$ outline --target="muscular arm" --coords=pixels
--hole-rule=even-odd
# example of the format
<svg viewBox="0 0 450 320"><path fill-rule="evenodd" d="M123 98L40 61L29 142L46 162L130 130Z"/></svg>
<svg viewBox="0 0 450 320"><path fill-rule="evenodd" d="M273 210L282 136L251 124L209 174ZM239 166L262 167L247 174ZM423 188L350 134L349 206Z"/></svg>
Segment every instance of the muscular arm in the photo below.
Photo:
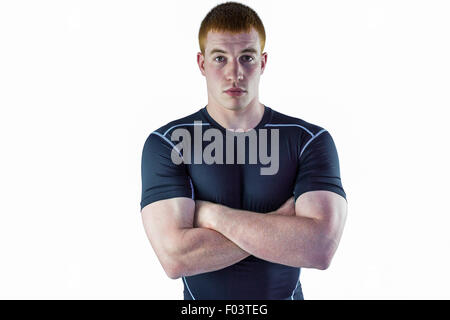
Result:
<svg viewBox="0 0 450 320"><path fill-rule="evenodd" d="M194 201L188 198L181 197L153 202L142 209L142 219L147 236L159 260L168 276L173 279L221 269L236 263L251 255L217 231L201 227L198 218L208 215L208 206L202 205L210 202L200 201ZM267 215L295 215L293 197L282 206Z"/></svg>
<svg viewBox="0 0 450 320"><path fill-rule="evenodd" d="M188 198L181 197L153 202L142 209L142 219L147 236L159 260L168 276L174 279L181 277L217 270L226 267L246 258L249 254L218 232L210 229L200 228L193 228L195 205L194 200Z"/></svg>
<svg viewBox="0 0 450 320"><path fill-rule="evenodd" d="M330 191L311 191L303 194L298 198L295 204L296 216L267 215L241 210L236 210L220 205L207 202L200 203L209 210L199 220L201 225L219 232L249 253L262 259L291 266L324 269L328 267L340 240L345 222L347 209L346 199Z"/></svg>

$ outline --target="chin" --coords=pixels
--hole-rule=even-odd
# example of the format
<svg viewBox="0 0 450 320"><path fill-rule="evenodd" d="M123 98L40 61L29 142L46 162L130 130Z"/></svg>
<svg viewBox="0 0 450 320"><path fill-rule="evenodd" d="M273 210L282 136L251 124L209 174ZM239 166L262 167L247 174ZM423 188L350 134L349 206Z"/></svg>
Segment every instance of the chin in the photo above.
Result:
<svg viewBox="0 0 450 320"><path fill-rule="evenodd" d="M229 110L240 110L244 109L247 105L246 103L232 102L233 103L227 102L229 103L225 102L221 105L225 108Z"/></svg>
<svg viewBox="0 0 450 320"><path fill-rule="evenodd" d="M244 108L244 106L240 105L233 105L229 106L225 105L224 107L229 110L240 110Z"/></svg>

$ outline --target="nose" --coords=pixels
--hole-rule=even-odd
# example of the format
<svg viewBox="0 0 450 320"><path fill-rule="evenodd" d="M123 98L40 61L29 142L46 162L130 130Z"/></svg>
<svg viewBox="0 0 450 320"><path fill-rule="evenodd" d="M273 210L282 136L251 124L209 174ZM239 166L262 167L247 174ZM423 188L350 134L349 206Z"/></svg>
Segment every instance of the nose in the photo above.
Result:
<svg viewBox="0 0 450 320"><path fill-rule="evenodd" d="M237 82L243 80L243 68L241 64L240 64L238 60L232 60L227 64L226 69L226 77L227 81L233 82Z"/></svg>

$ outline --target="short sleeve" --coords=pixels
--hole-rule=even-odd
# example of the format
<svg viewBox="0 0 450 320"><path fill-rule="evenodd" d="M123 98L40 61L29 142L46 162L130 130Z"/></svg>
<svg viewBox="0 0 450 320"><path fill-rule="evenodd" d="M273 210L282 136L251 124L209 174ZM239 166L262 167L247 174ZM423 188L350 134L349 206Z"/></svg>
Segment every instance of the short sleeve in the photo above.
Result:
<svg viewBox="0 0 450 320"><path fill-rule="evenodd" d="M324 130L313 137L304 145L299 158L299 165L294 190L294 199L296 200L302 194L309 191L325 190L337 193L346 199L346 194L343 188L341 181L338 154L333 140L331 136L327 131Z"/></svg>
<svg viewBox="0 0 450 320"><path fill-rule="evenodd" d="M178 197L184 197L193 198L193 188L191 180L188 174L184 163L176 164L172 162L171 155L173 144L166 138L157 132L153 132L147 139L143 148L141 164L142 192L140 205L142 210L145 206L153 202L160 200Z"/></svg>

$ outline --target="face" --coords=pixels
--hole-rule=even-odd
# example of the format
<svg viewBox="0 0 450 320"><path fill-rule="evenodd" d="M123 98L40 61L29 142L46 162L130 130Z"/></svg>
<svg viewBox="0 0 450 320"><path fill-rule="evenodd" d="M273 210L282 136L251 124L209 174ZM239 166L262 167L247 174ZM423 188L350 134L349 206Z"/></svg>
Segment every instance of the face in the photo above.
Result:
<svg viewBox="0 0 450 320"><path fill-rule="evenodd" d="M205 48L205 57L200 51L197 55L197 60L202 74L206 77L208 94L208 104L221 107L232 110L243 109L250 105L259 104L259 85L260 77L263 73L267 59L267 53L261 54L261 50L259 36L256 30L252 29L251 33L244 33L234 34L228 33L209 32L206 39ZM240 88L243 92L227 92L228 89L236 89Z"/></svg>

